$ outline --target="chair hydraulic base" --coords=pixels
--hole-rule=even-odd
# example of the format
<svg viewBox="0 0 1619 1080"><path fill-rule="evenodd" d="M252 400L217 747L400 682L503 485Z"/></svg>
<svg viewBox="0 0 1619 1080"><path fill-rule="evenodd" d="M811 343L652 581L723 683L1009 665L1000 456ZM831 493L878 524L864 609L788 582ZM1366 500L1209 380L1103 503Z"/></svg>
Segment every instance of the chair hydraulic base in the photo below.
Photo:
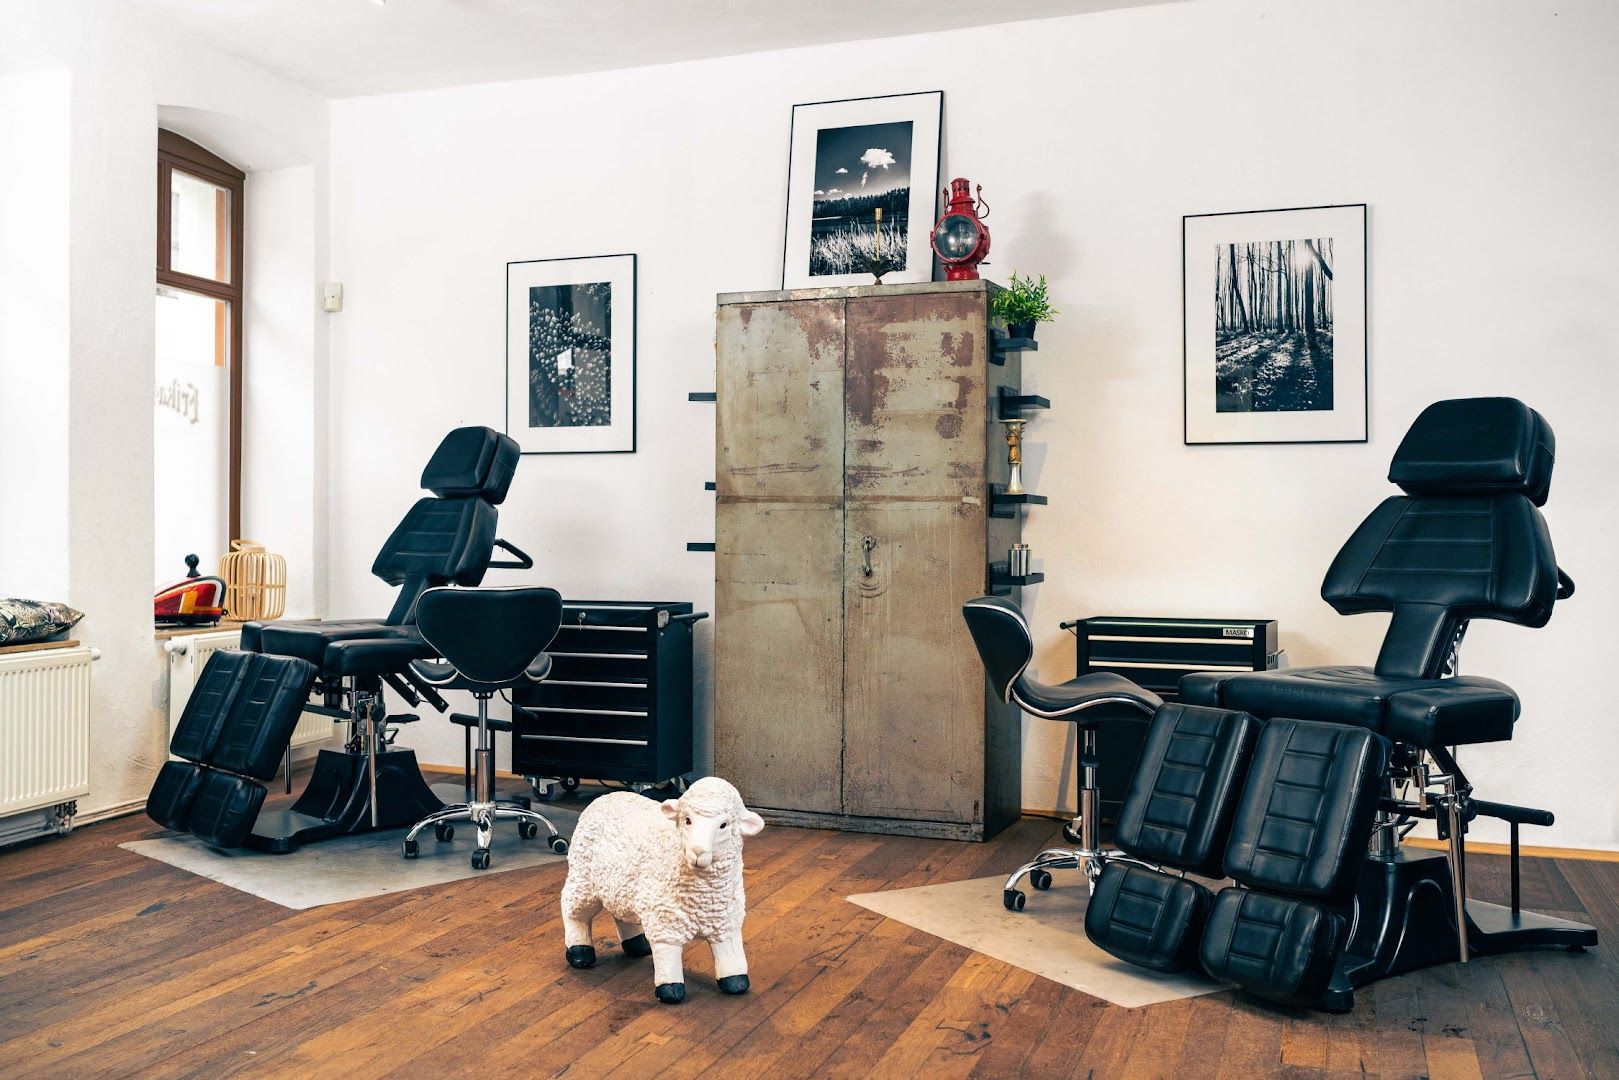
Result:
<svg viewBox="0 0 1619 1080"><path fill-rule="evenodd" d="M471 821L477 829L477 846L470 858L473 869L487 869L490 863L490 851L495 821L503 819L518 820L520 838L531 839L537 836L542 824L549 833L548 843L555 854L567 854L568 846L551 821L537 811L495 798L493 788L493 750L485 744L475 750L474 797L469 802L442 807L417 820L404 839L402 845L404 858L413 859L419 856L418 834L427 827L433 827L437 841L448 841L454 837L453 821ZM480 699L480 712L487 710L487 699ZM485 728L481 741L486 744L487 732Z"/></svg>
<svg viewBox="0 0 1619 1080"><path fill-rule="evenodd" d="M304 844L346 834L404 826L445 808L442 802L429 788L421 774L413 750L385 749L376 754L376 821L373 825L368 755L322 748L317 758L314 772L301 795L288 810L261 812L245 844L251 849L278 854L290 852Z"/></svg>
<svg viewBox="0 0 1619 1080"><path fill-rule="evenodd" d="M1332 1011L1347 1011L1353 1005L1353 991L1377 980L1459 960L1455 897L1448 857L1443 852L1402 850L1368 856L1360 872L1354 934L1339 962L1320 1007ZM1577 950L1597 945L1596 928L1574 922L1470 899L1465 904L1469 953L1473 956L1498 954L1538 947Z"/></svg>

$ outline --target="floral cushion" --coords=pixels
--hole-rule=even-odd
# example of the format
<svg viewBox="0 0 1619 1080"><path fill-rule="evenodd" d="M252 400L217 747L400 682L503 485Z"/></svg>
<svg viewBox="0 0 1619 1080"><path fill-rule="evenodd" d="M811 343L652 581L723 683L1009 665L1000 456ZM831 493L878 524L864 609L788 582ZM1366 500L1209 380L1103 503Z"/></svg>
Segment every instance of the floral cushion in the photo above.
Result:
<svg viewBox="0 0 1619 1080"><path fill-rule="evenodd" d="M34 601L12 598L0 600L0 645L7 645L43 641L66 632L84 617L83 613L63 603Z"/></svg>

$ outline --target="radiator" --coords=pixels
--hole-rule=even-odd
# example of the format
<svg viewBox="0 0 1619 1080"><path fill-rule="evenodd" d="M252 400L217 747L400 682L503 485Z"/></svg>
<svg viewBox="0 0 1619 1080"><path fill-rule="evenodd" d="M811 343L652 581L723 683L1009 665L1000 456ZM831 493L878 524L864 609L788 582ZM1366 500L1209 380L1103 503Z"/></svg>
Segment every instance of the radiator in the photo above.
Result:
<svg viewBox="0 0 1619 1080"><path fill-rule="evenodd" d="M68 833L77 810L76 799L89 794L90 665L100 654L92 648L62 648L0 656L0 845L43 835Z"/></svg>
<svg viewBox="0 0 1619 1080"><path fill-rule="evenodd" d="M171 738L202 670L211 655L221 649L233 649L239 646L240 631L235 628L211 632L177 636L166 641L163 646L169 655L169 727ZM294 748L326 744L332 735L333 718L305 711L294 731L290 745Z"/></svg>

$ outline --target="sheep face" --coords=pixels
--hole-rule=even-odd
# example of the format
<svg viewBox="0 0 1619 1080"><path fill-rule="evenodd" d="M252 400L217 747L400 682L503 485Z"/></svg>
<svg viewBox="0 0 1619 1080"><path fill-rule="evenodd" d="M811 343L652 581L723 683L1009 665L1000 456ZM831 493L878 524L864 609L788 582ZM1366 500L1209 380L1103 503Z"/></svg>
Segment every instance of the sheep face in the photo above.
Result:
<svg viewBox="0 0 1619 1080"><path fill-rule="evenodd" d="M765 826L762 817L746 808L734 787L719 778L709 777L698 781L678 800L669 800L661 803L661 811L675 824L685 862L690 869L705 870L713 868L716 863L728 864L732 856L739 854L744 837L756 835Z"/></svg>

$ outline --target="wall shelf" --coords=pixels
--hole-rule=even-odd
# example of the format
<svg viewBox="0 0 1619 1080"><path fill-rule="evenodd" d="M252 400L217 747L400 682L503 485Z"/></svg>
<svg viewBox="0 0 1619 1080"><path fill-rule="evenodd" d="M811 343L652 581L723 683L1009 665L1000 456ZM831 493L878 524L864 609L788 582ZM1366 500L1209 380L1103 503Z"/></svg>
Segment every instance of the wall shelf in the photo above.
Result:
<svg viewBox="0 0 1619 1080"><path fill-rule="evenodd" d="M1024 575L1013 576L1007 572L1008 563L1003 562L990 564L989 571L989 584L992 593L1000 594L1018 588L1039 584L1045 580L1044 572L1034 572Z"/></svg>
<svg viewBox="0 0 1619 1080"><path fill-rule="evenodd" d="M716 552L716 542L688 542L685 549L689 552Z"/></svg>
<svg viewBox="0 0 1619 1080"><path fill-rule="evenodd" d="M688 401L695 402L717 402L717 392L688 392Z"/></svg>
<svg viewBox="0 0 1619 1080"><path fill-rule="evenodd" d="M989 493L990 517L999 518L1007 518L1015 516L1018 506L1047 505L1047 497L1030 493L1011 495L997 486L991 484Z"/></svg>
<svg viewBox="0 0 1619 1080"><path fill-rule="evenodd" d="M993 364L1004 365L1004 354L1011 352L1038 351L1038 344L1034 338L1016 338L1008 337L998 331L991 330L991 349L988 357Z"/></svg>
<svg viewBox="0 0 1619 1080"><path fill-rule="evenodd" d="M708 481L704 483L704 491L717 491L717 485L715 481Z"/></svg>
<svg viewBox="0 0 1619 1080"><path fill-rule="evenodd" d="M1043 396L1019 394L1004 386L999 389L999 419L1014 419L1020 417L1023 411L1033 409L1042 410L1051 408L1051 401Z"/></svg>

